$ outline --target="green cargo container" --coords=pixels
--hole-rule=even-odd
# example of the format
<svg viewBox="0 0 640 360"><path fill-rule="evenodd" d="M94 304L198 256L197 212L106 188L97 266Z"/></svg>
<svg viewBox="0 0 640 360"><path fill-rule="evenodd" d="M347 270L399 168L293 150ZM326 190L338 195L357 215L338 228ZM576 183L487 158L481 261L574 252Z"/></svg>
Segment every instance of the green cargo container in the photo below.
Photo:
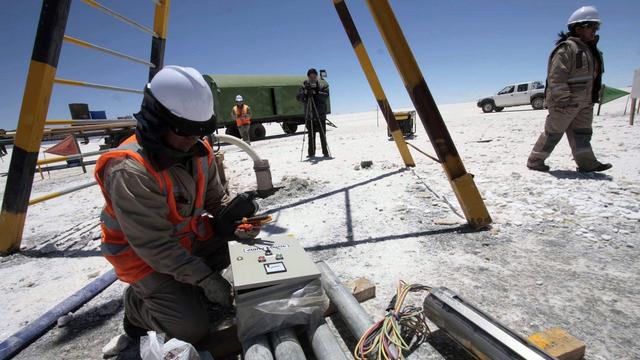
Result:
<svg viewBox="0 0 640 360"><path fill-rule="evenodd" d="M285 133L291 134L296 132L298 125L304 124L304 105L296 100L296 96L301 85L306 80L306 76L275 75L204 75L205 79L210 86L214 97L214 105L219 127L225 127L227 134L239 136L237 128L231 117L231 113L237 95L242 95L246 104L250 106L253 114L251 132L252 141L264 138L266 129L260 124L275 122L280 123ZM330 103L328 102L327 110L330 114ZM326 83L325 79L320 82Z"/></svg>

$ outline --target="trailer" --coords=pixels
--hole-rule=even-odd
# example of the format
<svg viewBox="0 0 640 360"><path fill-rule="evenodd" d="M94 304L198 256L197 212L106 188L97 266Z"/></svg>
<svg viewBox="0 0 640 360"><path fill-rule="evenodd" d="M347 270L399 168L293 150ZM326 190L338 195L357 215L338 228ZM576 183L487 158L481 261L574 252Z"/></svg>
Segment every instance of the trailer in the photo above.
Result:
<svg viewBox="0 0 640 360"><path fill-rule="evenodd" d="M246 104L251 107L253 117L250 132L250 140L257 140L264 139L266 132L263 123L279 123L286 134L294 134L297 130L299 125L304 125L304 104L297 101L296 96L303 83L307 78L303 76L279 75L204 75L205 79L210 86L214 97L214 109L218 122L218 128L225 128L225 134L240 137L237 127L231 116L231 112L237 95L242 95ZM327 99L327 113L330 113L330 101ZM320 83L327 84L326 80L319 78Z"/></svg>

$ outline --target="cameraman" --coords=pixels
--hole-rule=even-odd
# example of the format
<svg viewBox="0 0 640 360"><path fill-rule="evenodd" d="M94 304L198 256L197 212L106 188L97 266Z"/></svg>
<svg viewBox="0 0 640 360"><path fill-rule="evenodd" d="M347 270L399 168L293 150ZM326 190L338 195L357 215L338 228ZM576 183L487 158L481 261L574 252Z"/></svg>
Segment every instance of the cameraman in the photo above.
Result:
<svg viewBox="0 0 640 360"><path fill-rule="evenodd" d="M315 144L316 133L320 133L320 139L324 158L330 157L326 139L326 102L329 95L329 91L327 83L323 84L318 81L318 73L315 68L310 68L307 73L308 78L300 89L297 96L297 100L305 104L305 124L309 135L308 150L308 158L315 157L316 143Z"/></svg>

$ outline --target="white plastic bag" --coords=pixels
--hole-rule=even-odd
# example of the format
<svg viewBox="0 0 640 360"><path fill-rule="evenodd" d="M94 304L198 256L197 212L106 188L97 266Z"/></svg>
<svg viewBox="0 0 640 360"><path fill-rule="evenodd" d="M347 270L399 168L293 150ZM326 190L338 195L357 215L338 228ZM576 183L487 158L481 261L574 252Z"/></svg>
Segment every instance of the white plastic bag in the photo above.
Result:
<svg viewBox="0 0 640 360"><path fill-rule="evenodd" d="M140 355L142 360L163 360L163 356L164 334L158 334L154 331L149 331L147 336L140 337Z"/></svg>
<svg viewBox="0 0 640 360"><path fill-rule="evenodd" d="M177 339L172 339L165 343L164 340L164 334L158 334L154 331L149 331L147 336L141 337L140 342L140 355L142 360L200 360L200 357L196 349L190 344Z"/></svg>
<svg viewBox="0 0 640 360"><path fill-rule="evenodd" d="M290 284L276 285L262 289L243 295L242 299L236 297L238 337L242 342L251 337L294 326L312 324L322 319L329 305L329 301L322 287L320 279L316 279L306 283L302 283L297 287Z"/></svg>

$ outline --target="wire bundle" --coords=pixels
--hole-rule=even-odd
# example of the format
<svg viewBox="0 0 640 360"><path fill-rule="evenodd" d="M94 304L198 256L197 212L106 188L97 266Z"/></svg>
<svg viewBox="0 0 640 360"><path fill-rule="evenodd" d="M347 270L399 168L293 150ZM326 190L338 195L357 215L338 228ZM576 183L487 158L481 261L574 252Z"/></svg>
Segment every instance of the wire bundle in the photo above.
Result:
<svg viewBox="0 0 640 360"><path fill-rule="evenodd" d="M369 328L360 339L354 351L354 357L358 360L374 359L387 360L405 359L403 352L409 350L413 339L414 347L422 342L431 334L426 321L422 308L411 305L403 306L407 296L411 292L430 291L431 287L418 284L408 284L400 280L397 287L397 293L391 300L384 317Z"/></svg>

